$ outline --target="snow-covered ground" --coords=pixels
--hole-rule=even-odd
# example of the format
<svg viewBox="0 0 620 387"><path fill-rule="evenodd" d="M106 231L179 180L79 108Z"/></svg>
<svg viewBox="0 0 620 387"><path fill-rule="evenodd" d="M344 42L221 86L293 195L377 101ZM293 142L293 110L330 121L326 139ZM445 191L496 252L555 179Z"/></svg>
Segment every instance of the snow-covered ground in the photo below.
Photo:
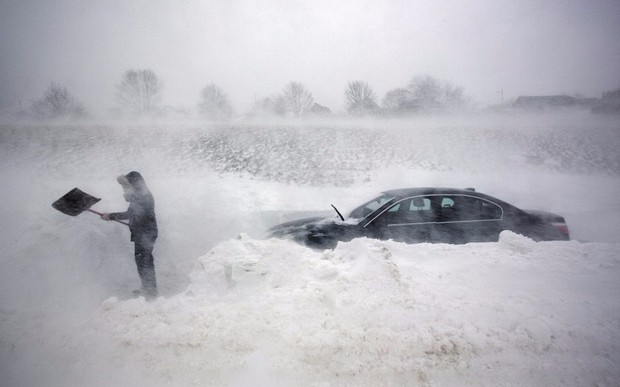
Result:
<svg viewBox="0 0 620 387"><path fill-rule="evenodd" d="M474 117L402 122L307 124L241 124L216 127L198 124L114 125L0 125L0 133L0 325L0 385L5 386L153 386L280 386L477 385L620 386L620 228L620 123L616 120L596 120L587 114L569 113L559 117ZM340 244L332 251L314 251L287 241L263 239L265 228L306 211L329 211L331 203L345 211L383 189L431 185L475 188L524 208L548 210L566 215L573 241L536 243L516 234L505 232L498 243L461 245L409 244L363 239ZM73 219L54 210L50 203L76 186L103 199L94 209L113 212L127 207L115 177L135 169L143 173L155 197L161 234L154 251L161 297L151 304L130 295L139 284L126 227L87 213Z"/></svg>

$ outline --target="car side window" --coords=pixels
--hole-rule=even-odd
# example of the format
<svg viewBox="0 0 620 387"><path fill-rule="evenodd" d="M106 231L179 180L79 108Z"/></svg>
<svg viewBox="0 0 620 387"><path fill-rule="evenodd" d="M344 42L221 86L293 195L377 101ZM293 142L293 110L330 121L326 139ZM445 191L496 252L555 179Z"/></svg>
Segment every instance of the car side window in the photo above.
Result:
<svg viewBox="0 0 620 387"><path fill-rule="evenodd" d="M379 208L387 202L387 201L392 200L392 197L386 195L382 195L364 204L351 212L350 217L353 218L358 218L360 219L365 217L373 212Z"/></svg>
<svg viewBox="0 0 620 387"><path fill-rule="evenodd" d="M431 199L427 197L413 197L401 201L391 206L384 214L387 224L402 224L421 223L431 221L433 216L431 203Z"/></svg>
<svg viewBox="0 0 620 387"><path fill-rule="evenodd" d="M439 207L437 210L437 220L440 222L448 222L457 221L461 220L458 212L459 208L456 204L456 199L452 197L439 197Z"/></svg>
<svg viewBox="0 0 620 387"><path fill-rule="evenodd" d="M441 197L441 206L442 208L453 207L454 205L454 200L451 198L447 197L443 197L442 199Z"/></svg>
<svg viewBox="0 0 620 387"><path fill-rule="evenodd" d="M463 221L491 220L496 219L501 219L502 215L502 210L500 206L489 201L469 196L452 196L441 198L438 217L440 222Z"/></svg>
<svg viewBox="0 0 620 387"><path fill-rule="evenodd" d="M413 199L412 197L409 207L409 211L431 211L431 202L430 198L426 197L414 197Z"/></svg>
<svg viewBox="0 0 620 387"><path fill-rule="evenodd" d="M489 219L487 220L496 219L501 219L503 215L503 211L501 207L494 203L485 201L481 201L479 219Z"/></svg>

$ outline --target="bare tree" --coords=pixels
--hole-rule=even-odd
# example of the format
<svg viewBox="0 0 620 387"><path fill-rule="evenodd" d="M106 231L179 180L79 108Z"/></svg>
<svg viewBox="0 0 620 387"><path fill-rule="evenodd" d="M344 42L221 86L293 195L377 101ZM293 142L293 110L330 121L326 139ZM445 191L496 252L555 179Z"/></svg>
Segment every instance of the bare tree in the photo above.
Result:
<svg viewBox="0 0 620 387"><path fill-rule="evenodd" d="M469 102L468 98L465 96L463 88L446 82L444 85L444 93L443 102L446 107L450 109L459 109L463 108L467 106Z"/></svg>
<svg viewBox="0 0 620 387"><path fill-rule="evenodd" d="M412 100L410 92L404 88L397 88L390 91L388 91L382 101L382 107L388 112L396 113L400 113L406 111L410 105L410 101Z"/></svg>
<svg viewBox="0 0 620 387"><path fill-rule="evenodd" d="M161 97L161 84L156 75L151 69L135 70L131 69L125 72L119 85L117 85L117 94L121 104L121 109L130 111L139 115L151 114L157 110Z"/></svg>
<svg viewBox="0 0 620 387"><path fill-rule="evenodd" d="M283 96L285 104L290 111L297 117L301 116L305 112L311 107L314 101L312 95L309 91L303 84L296 82L290 82L285 88L283 92Z"/></svg>
<svg viewBox="0 0 620 387"><path fill-rule="evenodd" d="M201 100L199 104L199 110L201 114L210 119L215 120L224 120L229 119L232 115L232 107L226 94L216 85L212 83L201 90Z"/></svg>
<svg viewBox="0 0 620 387"><path fill-rule="evenodd" d="M446 81L441 81L428 75L413 77L407 88L413 100L420 106L425 109L438 110L450 110L464 108L467 104L467 99L465 98L463 88L454 85Z"/></svg>
<svg viewBox="0 0 620 387"><path fill-rule="evenodd" d="M359 81L350 81L346 90L345 91L345 97L347 108L351 108L353 105L357 105L361 103L366 100L376 101L376 96L373 90L367 82Z"/></svg>
<svg viewBox="0 0 620 387"><path fill-rule="evenodd" d="M276 95L262 99L256 100L254 104L252 114L260 116L264 115L269 116L275 115L276 116L285 116L287 107L283 95Z"/></svg>
<svg viewBox="0 0 620 387"><path fill-rule="evenodd" d="M77 118L86 116L85 110L82 104L75 99L65 87L55 83L52 83L45 91L42 97L36 100L31 101L31 111L35 117L43 119L51 119L63 117L70 117Z"/></svg>
<svg viewBox="0 0 620 387"><path fill-rule="evenodd" d="M442 93L442 85L440 81L427 75L425 76L418 76L413 78L408 85L408 90L410 93L412 98L427 106L440 103L440 99L443 97Z"/></svg>

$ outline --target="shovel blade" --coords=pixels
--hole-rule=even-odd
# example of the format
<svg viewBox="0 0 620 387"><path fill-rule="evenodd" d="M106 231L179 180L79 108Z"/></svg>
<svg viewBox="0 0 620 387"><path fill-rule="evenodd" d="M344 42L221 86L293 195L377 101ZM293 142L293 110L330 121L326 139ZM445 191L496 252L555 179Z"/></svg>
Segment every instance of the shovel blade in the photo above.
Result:
<svg viewBox="0 0 620 387"><path fill-rule="evenodd" d="M84 192L77 188L74 188L59 199L52 203L52 207L65 214L72 216L76 216L87 210L93 205L101 200L101 199Z"/></svg>

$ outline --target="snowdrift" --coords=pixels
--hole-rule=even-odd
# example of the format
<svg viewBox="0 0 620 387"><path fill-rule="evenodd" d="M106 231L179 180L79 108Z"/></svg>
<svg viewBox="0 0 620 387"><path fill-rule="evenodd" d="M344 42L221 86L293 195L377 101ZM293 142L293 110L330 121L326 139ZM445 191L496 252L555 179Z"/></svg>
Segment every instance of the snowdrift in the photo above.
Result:
<svg viewBox="0 0 620 387"><path fill-rule="evenodd" d="M122 302L115 298L106 299L93 323L97 337L106 336L120 347L118 360L130 357L140 364L148 364L153 383L169 377L186 385L188 370L193 377L217 385L237 384L256 385L499 385L508 380L547 385L615 384L620 376L614 365L620 361L618 319L620 312L614 296L620 288L617 281L620 267L620 246L558 242L538 243L506 231L497 244L439 245L410 245L361 239L339 245L334 251L317 252L280 240L253 240L243 236L223 243L199 259L186 292L148 305L141 299Z"/></svg>
<svg viewBox="0 0 620 387"><path fill-rule="evenodd" d="M588 116L537 120L506 117L500 120L402 122L380 126L354 124L315 127L308 125L154 126L0 126L0 226L0 384L10 386L124 385L139 386L214 385L218 386L537 385L555 386L618 385L620 356L619 256L620 132L614 121L593 122ZM536 243L517 234L503 233L498 243L461 245L426 244L410 245L365 239L343 243L331 251L314 251L284 240L262 239L262 231L299 211L327 211L332 203L344 212L383 189L434 185L476 188L522 207L556 212L566 216L574 241ZM121 210L126 206L114 177L132 170L142 171L155 197L160 233L154 253L161 296L155 303L131 298L131 291L139 285L127 230L121 225L103 222L90 213L71 218L52 209L50 203L75 186L100 197L99 211Z"/></svg>

